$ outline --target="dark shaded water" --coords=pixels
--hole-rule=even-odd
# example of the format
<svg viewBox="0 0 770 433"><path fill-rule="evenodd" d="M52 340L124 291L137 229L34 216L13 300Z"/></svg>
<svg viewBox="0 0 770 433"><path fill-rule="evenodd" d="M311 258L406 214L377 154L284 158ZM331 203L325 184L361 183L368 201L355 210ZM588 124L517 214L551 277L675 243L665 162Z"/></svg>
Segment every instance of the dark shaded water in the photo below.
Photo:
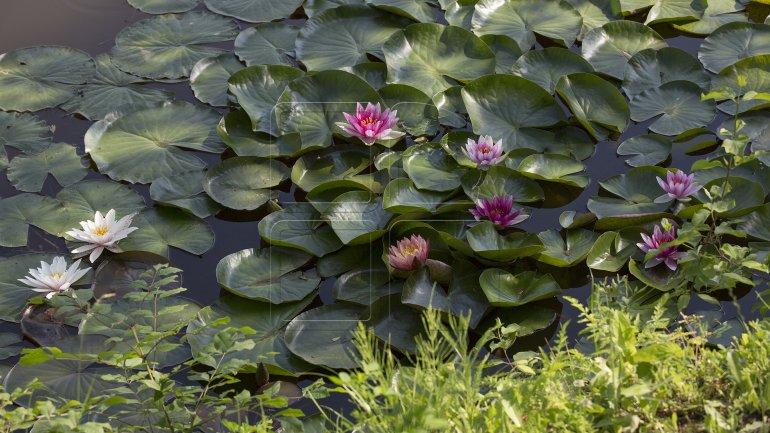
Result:
<svg viewBox="0 0 770 433"><path fill-rule="evenodd" d="M151 16L137 11L124 0L25 0L3 2L0 17L0 53L23 47L38 45L65 45L83 50L94 56L111 50L116 34L129 24ZM207 219L217 235L214 247L203 256L196 256L173 248L170 259L174 265L184 270L184 284L190 291L187 295L204 304L210 304L220 295L220 289L215 276L215 269L219 260L226 255L247 248L259 247L261 241L255 221L236 222L217 217ZM629 127L618 142L598 142L594 155L585 162L591 182L582 194L565 207L553 209L533 209L531 218L519 227L528 231L536 232L552 228L559 229L558 217L565 210L586 211L585 205L587 198L598 193L599 182L613 175L626 172L629 168L615 152L618 144L627 138L646 133L650 121ZM83 137L91 122L78 119L58 109L51 109L36 114L55 128L54 141L76 144L83 153ZM63 241L47 235L32 227L29 246L23 250L65 250ZM688 171L692 163L701 157L685 155L687 144L675 142L670 165ZM668 39L669 45L683 49L696 56L701 39L680 36ZM187 82L161 86L175 93L177 99L196 102ZM16 193L4 175L0 175L0 194L5 197ZM588 296L590 287L586 284L565 292L582 300ZM755 299L752 293L741 299L743 314L752 318L751 307ZM59 187L50 177L43 191L50 195L55 194ZM212 166L221 156L195 152ZM566 305L563 312L563 319L573 319L577 311ZM150 202L147 186L135 185L133 187ZM0 255L17 255L22 249L2 249ZM712 131L723 120L719 115L709 127ZM735 308L725 302L725 310L729 317ZM694 302L691 309L707 308L707 304L698 305ZM322 300L327 301L328 290L322 289ZM576 336L577 328L573 325L570 333ZM90 177L100 177L99 173L90 173ZM220 45L231 47L232 41ZM247 28L248 24L242 23L241 28Z"/></svg>

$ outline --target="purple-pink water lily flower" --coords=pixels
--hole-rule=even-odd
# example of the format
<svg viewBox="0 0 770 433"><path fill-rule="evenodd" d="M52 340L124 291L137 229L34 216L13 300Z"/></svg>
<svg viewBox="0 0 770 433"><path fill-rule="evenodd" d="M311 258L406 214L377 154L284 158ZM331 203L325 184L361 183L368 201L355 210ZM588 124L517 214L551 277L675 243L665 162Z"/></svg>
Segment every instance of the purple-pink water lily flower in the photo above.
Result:
<svg viewBox="0 0 770 433"><path fill-rule="evenodd" d="M466 144L464 151L466 155L473 163L477 164L477 168L484 170L498 163L503 159L503 151L502 140L494 141L491 136L480 136L477 142L469 138Z"/></svg>
<svg viewBox="0 0 770 433"><path fill-rule="evenodd" d="M388 261L391 267L400 270L414 270L424 265L428 258L430 247L430 242L419 235L413 235L410 237L406 237L398 241L396 245L390 246L388 257Z"/></svg>
<svg viewBox="0 0 770 433"><path fill-rule="evenodd" d="M335 124L345 132L359 138L367 145L371 145L380 140L389 140L399 138L405 134L392 129L398 121L397 110L386 109L383 111L379 103L375 104L367 103L366 109L358 102L355 116L343 111L343 115L348 122L338 122Z"/></svg>
<svg viewBox="0 0 770 433"><path fill-rule="evenodd" d="M674 200L687 201L691 195L699 190L701 186L693 181L694 174L687 175L685 172L679 170L674 173L671 171L667 172L667 178L665 181L659 177L656 178L659 184L666 194L662 195L655 199L655 203L662 203Z"/></svg>
<svg viewBox="0 0 770 433"><path fill-rule="evenodd" d="M514 209L513 205L514 201L512 196L508 195L504 196L499 196L495 195L491 199L483 198L477 201L475 209L470 209L470 213L474 216L476 220L480 220L485 217L489 219L497 228L504 228L512 226L521 222L530 217L522 212L522 208Z"/></svg>
<svg viewBox="0 0 770 433"><path fill-rule="evenodd" d="M641 235L643 243L637 243L637 245L642 251L646 253L650 251L659 249L661 245L675 240L677 236L675 226L666 231L662 230L660 226L656 225L651 237L643 233ZM678 251L678 246L669 246L662 249L656 256L652 258L645 264L645 268L650 268L658 265L663 262L670 270L677 270L677 261L685 256L687 252Z"/></svg>

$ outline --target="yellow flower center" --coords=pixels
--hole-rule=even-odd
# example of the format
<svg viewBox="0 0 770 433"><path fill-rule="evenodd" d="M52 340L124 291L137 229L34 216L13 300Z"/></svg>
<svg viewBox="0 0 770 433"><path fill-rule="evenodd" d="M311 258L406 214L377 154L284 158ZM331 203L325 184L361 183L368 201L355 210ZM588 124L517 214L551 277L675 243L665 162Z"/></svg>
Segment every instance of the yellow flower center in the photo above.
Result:
<svg viewBox="0 0 770 433"><path fill-rule="evenodd" d="M102 236L108 233L109 232L109 228L101 226L102 227L97 227L92 233L98 236Z"/></svg>
<svg viewBox="0 0 770 433"><path fill-rule="evenodd" d="M363 126L368 126L374 123L375 123L375 119L371 118L372 117L368 117L364 119L361 122Z"/></svg>
<svg viewBox="0 0 770 433"><path fill-rule="evenodd" d="M51 277L55 279L60 279L62 276L62 274L58 272L55 272L51 274Z"/></svg>
<svg viewBox="0 0 770 433"><path fill-rule="evenodd" d="M480 152L484 154L492 152L492 149L488 147L482 147L480 150Z"/></svg>
<svg viewBox="0 0 770 433"><path fill-rule="evenodd" d="M416 246L410 245L408 246L407 246L403 249L404 255L413 255L417 252L418 248Z"/></svg>

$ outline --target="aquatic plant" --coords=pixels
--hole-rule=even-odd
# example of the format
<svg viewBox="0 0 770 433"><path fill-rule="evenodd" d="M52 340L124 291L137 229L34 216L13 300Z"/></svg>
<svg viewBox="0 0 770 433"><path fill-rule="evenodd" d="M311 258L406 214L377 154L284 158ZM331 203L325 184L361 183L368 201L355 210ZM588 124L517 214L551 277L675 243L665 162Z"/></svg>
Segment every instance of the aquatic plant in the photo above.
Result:
<svg viewBox="0 0 770 433"><path fill-rule="evenodd" d="M509 195L505 196L498 196L496 195L490 198L482 198L478 200L475 209L469 209L470 213L478 220L486 218L494 224L498 228L506 228L514 225L526 220L529 216L523 213L523 208L514 209L513 205L514 201L513 197Z"/></svg>
<svg viewBox="0 0 770 433"><path fill-rule="evenodd" d="M503 152L502 140L494 141L491 136L480 136L477 141L469 138L463 151L470 160L477 165L478 169L486 170L491 166L499 163L504 159Z"/></svg>
<svg viewBox="0 0 770 433"><path fill-rule="evenodd" d="M369 102L364 109L360 103L357 103L356 111L354 115L346 112L342 113L347 122L338 122L337 124L343 131L360 139L367 145L371 145L379 141L390 140L398 138L405 134L392 129L398 123L397 110L388 109L382 110L379 103L373 104Z"/></svg>
<svg viewBox="0 0 770 433"><path fill-rule="evenodd" d="M678 245L665 245L676 240L677 236L675 227L671 227L663 231L659 225L655 225L652 237L642 232L641 235L643 242L636 245L644 252L656 251L655 255L644 264L646 268L653 267L663 263L671 270L677 270L677 261L686 256L687 252L679 251Z"/></svg>
<svg viewBox="0 0 770 433"><path fill-rule="evenodd" d="M400 270L414 270L424 265L428 259L430 248L430 243L420 235L412 235L411 237L407 237L397 241L396 245L390 246L388 254L388 262L391 267Z"/></svg>
<svg viewBox="0 0 770 433"><path fill-rule="evenodd" d="M64 257L56 256L50 264L41 260L39 268L29 268L29 276L18 280L26 285L31 287L33 291L45 294L45 297L50 299L57 294L69 290L72 284L81 279L84 275L90 271L90 268L80 269L79 267L81 260L75 261L69 268Z"/></svg>
<svg viewBox="0 0 770 433"><path fill-rule="evenodd" d="M675 173L671 171L667 172L665 181L659 177L656 178L658 183L665 192L665 194L655 199L655 202L667 202L673 200L688 201L690 196L702 188L700 185L693 181L695 174L688 174L678 169Z"/></svg>
<svg viewBox="0 0 770 433"><path fill-rule="evenodd" d="M117 253L122 251L117 244L117 243L139 228L130 226L135 215L127 215L116 221L116 213L115 209L110 209L104 217L99 211L95 212L94 219L79 222L83 230L73 229L65 233L76 241L87 243L72 250L72 254L82 254L90 251L89 258L90 262L95 262L105 249L112 252Z"/></svg>

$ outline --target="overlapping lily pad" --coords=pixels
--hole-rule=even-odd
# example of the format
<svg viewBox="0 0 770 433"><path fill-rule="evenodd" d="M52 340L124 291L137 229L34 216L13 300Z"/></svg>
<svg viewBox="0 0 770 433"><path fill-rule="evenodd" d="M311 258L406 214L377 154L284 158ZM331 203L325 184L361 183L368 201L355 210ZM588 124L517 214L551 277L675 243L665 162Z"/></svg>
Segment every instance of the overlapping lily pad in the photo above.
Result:
<svg viewBox="0 0 770 433"><path fill-rule="evenodd" d="M733 64L745 58L761 54L770 54L770 25L738 22L732 22L724 25L717 29L704 40L699 49L698 56L706 69L716 73Z"/></svg>
<svg viewBox="0 0 770 433"><path fill-rule="evenodd" d="M76 183L85 177L87 173L86 166L74 146L64 143L55 143L37 153L20 155L12 159L7 172L8 178L13 186L20 191L33 192L40 192L47 177L50 173L62 187Z"/></svg>
<svg viewBox="0 0 770 433"><path fill-rule="evenodd" d="M223 15L230 16L243 21L252 22L267 22L283 18L287 18L302 4L303 0L285 0L277 2L270 0L204 0L206 7L213 12Z"/></svg>
<svg viewBox="0 0 770 433"><path fill-rule="evenodd" d="M229 101L228 88L228 80L232 74L244 68L244 65L231 53L225 53L217 56L202 59L196 63L191 72L190 77L190 84L197 99L210 105L217 106L227 106Z"/></svg>
<svg viewBox="0 0 770 433"><path fill-rule="evenodd" d="M317 210L310 203L296 203L281 210L271 213L259 222L259 231L261 236L273 245L285 246L299 249L319 257L335 251L342 247L342 243L334 232L320 216Z"/></svg>
<svg viewBox="0 0 770 433"><path fill-rule="evenodd" d="M523 305L535 301L552 297L560 293L560 287L549 274L541 275L531 271L526 271L515 275L498 268L489 268L482 272L479 282L491 305L507 307Z"/></svg>
<svg viewBox="0 0 770 433"><path fill-rule="evenodd" d="M358 357L352 344L353 332L358 325L358 319L364 311L363 307L340 303L320 307L304 312L293 319L286 328L285 341L291 352L310 363L331 368L354 368L357 364Z"/></svg>
<svg viewBox="0 0 770 433"><path fill-rule="evenodd" d="M621 134L626 128L630 119L630 113L624 98L620 92L610 83L593 74L579 72L564 76L557 82L556 91L567 104L581 125L597 140L601 141L612 135Z"/></svg>
<svg viewBox="0 0 770 433"><path fill-rule="evenodd" d="M618 79L623 79L627 62L637 53L647 48L660 49L667 45L664 39L656 32L643 24L631 21L624 20L610 22L587 33L583 40L582 49L582 55L597 71Z"/></svg>
<svg viewBox="0 0 770 433"><path fill-rule="evenodd" d="M512 69L513 73L536 83L552 94L556 89L556 85L560 78L569 74L579 72L593 72L593 67L584 59L578 54L564 48L548 47L541 50L534 50L524 53L514 64Z"/></svg>
<svg viewBox="0 0 770 433"><path fill-rule="evenodd" d="M263 23L242 31L236 38L234 42L234 53L248 66L264 64L284 64L291 65L294 56L295 42L300 28L282 23Z"/></svg>
<svg viewBox="0 0 770 433"><path fill-rule="evenodd" d="M632 98L629 105L631 109L631 118L636 121L643 121L660 115L649 127L650 131L665 135L676 135L708 124L715 116L715 103L710 100L702 101L701 97L702 89L694 83L687 81L670 81L658 87L644 91Z"/></svg>
<svg viewBox="0 0 770 433"><path fill-rule="evenodd" d="M214 245L214 234L208 223L194 216L177 209L160 207L143 210L134 219L132 225L139 228L131 236L121 242L120 247L125 251L145 251L168 257L170 247L175 247L193 254L200 255L209 250Z"/></svg>
<svg viewBox="0 0 770 433"><path fill-rule="evenodd" d="M252 210L264 205L275 193L269 189L277 185L289 177L289 169L283 163L274 160L255 157L236 157L225 160L207 172L203 183L203 188L214 200L226 207L241 210Z"/></svg>
<svg viewBox="0 0 770 433"><path fill-rule="evenodd" d="M544 4L537 0L506 1L502 0L481 0L476 4L470 28L478 35L493 34L500 34L508 36L514 39L522 50L529 50L535 44L535 34L555 40L566 46L571 45L578 35L582 26L582 19L579 13L566 1L555 1Z"/></svg>

